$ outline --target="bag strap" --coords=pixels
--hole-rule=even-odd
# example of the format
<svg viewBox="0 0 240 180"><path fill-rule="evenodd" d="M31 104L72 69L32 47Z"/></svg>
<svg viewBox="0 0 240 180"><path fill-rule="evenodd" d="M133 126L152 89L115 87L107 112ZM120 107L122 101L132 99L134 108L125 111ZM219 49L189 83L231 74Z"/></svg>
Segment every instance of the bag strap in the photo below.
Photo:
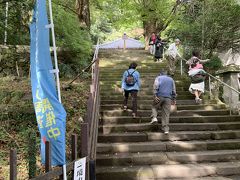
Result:
<svg viewBox="0 0 240 180"><path fill-rule="evenodd" d="M130 74L128 75L133 75L136 70L135 70Z"/></svg>

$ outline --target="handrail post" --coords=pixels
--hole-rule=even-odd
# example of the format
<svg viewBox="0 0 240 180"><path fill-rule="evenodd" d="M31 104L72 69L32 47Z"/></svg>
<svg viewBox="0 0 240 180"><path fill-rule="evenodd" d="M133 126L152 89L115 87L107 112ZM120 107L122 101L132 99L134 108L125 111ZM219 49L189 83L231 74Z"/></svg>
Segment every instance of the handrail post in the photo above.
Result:
<svg viewBox="0 0 240 180"><path fill-rule="evenodd" d="M89 128L88 123L82 123L81 126L81 149L80 156L81 158L86 157L87 157L88 161L89 160L88 154L89 155ZM89 178L89 161L87 163L86 166L86 180L90 179Z"/></svg>
<svg viewBox="0 0 240 180"><path fill-rule="evenodd" d="M183 60L181 58L181 66L180 64L181 68L180 66L181 70L181 77L183 74Z"/></svg>
<svg viewBox="0 0 240 180"><path fill-rule="evenodd" d="M28 170L29 178L32 178L36 176L36 172L37 168L36 163L36 150L37 152L36 147L36 133L32 131L32 132L29 133L29 138L30 136L28 144Z"/></svg>
<svg viewBox="0 0 240 180"><path fill-rule="evenodd" d="M45 144L45 172L47 172L51 171L52 167L51 166L51 143L48 141L46 141Z"/></svg>
<svg viewBox="0 0 240 180"><path fill-rule="evenodd" d="M209 87L210 99L212 99L212 95L211 84L211 77L209 75Z"/></svg>
<svg viewBox="0 0 240 180"><path fill-rule="evenodd" d="M17 180L17 153L15 149L11 149L13 150L10 150L10 180Z"/></svg>
<svg viewBox="0 0 240 180"><path fill-rule="evenodd" d="M76 134L72 134L71 139L71 160L74 161L77 159L77 135Z"/></svg>

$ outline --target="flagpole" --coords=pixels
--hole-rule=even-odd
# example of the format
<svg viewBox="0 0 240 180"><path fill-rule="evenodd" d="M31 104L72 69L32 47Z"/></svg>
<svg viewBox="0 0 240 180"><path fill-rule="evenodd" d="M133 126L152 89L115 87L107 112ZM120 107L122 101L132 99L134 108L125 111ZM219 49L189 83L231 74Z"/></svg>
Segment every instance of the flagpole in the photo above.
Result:
<svg viewBox="0 0 240 180"><path fill-rule="evenodd" d="M61 104L61 99L60 84L59 75L58 62L57 58L56 43L55 36L54 25L53 21L52 8L52 1L50 0L48 0L49 4L50 21L50 26L52 34L53 48L54 54L55 68L54 72L56 75L57 86L58 96L59 101Z"/></svg>
<svg viewBox="0 0 240 180"><path fill-rule="evenodd" d="M8 20L8 14L9 6L7 1L6 4L5 17L5 26L4 39L4 45L7 45L7 34Z"/></svg>

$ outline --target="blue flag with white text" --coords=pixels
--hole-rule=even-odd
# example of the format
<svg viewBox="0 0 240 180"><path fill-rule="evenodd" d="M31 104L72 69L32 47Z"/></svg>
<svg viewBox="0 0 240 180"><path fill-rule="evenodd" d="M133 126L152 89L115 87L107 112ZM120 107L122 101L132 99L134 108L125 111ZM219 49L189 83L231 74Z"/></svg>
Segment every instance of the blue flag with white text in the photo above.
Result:
<svg viewBox="0 0 240 180"><path fill-rule="evenodd" d="M35 112L39 130L41 135L41 157L42 163L45 163L45 142L50 140L52 152L52 166L60 165L64 165L66 161L65 158L65 142L66 120L66 113L61 103L59 102L57 94L55 78L53 72L53 67L50 52L50 43L49 34L48 19L46 5L46 0L36 0L34 11L33 19L30 26L31 40L30 60L31 58L31 77L32 93Z"/></svg>

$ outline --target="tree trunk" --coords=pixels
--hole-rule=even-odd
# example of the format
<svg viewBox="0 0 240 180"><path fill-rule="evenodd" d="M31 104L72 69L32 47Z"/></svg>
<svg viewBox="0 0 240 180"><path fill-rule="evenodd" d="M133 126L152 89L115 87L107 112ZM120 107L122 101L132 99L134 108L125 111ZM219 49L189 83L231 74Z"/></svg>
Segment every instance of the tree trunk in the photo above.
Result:
<svg viewBox="0 0 240 180"><path fill-rule="evenodd" d="M157 34L155 35L160 35L160 33L166 29L172 21L174 18L176 14L181 3L181 0L176 0L176 2L174 6L172 8L171 13L170 13L168 18L164 21L157 20L156 18L151 19L147 21L143 21L144 32L145 44L145 48L147 51L148 47L149 39L151 35L153 32ZM146 0L142 2L144 2L144 8L148 8L149 9L149 13L153 13L152 12L151 8L147 7L149 6L149 1L147 0ZM142 17L145 17L147 15L142 15Z"/></svg>
<svg viewBox="0 0 240 180"><path fill-rule="evenodd" d="M82 27L86 27L86 28L90 29L91 24L90 23L90 15L89 0L76 0L76 7L78 15L78 18L80 23Z"/></svg>
<svg viewBox="0 0 240 180"><path fill-rule="evenodd" d="M149 45L149 40L151 36L152 33L156 33L154 34L159 35L159 33L162 27L160 26L156 23L158 21L156 20L153 20L149 21L144 21L143 24L144 30L145 46L145 50L147 50Z"/></svg>

